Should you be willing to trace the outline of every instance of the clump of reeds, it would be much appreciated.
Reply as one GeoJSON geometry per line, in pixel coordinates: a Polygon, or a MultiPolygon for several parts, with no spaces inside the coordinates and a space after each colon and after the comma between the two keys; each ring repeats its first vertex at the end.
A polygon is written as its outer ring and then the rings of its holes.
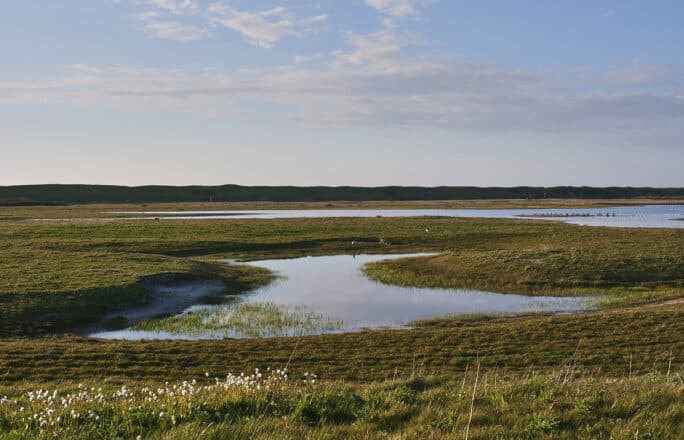
{"type": "Polygon", "coordinates": [[[228,304],[216,307],[209,307],[162,319],[141,321],[133,327],[139,330],[163,331],[175,334],[186,334],[195,336],[256,337],[279,336],[289,336],[318,333],[337,330],[342,327],[342,321],[338,320],[313,312],[304,306],[299,305],[290,307],[268,302],[264,303],[250,303],[228,304]]]}

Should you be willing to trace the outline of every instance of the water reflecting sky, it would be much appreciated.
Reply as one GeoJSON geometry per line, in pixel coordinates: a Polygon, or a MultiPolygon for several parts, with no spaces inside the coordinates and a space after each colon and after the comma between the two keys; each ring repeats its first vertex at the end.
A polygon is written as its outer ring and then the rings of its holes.
{"type": "Polygon", "coordinates": [[[127,214],[135,217],[129,218],[149,218],[155,216],[172,219],[252,219],[299,218],[358,217],[374,217],[378,216],[389,217],[436,216],[474,218],[536,218],[551,219],[573,224],[592,226],[684,228],[684,221],[675,220],[684,218],[684,205],[644,205],[642,206],[626,206],[603,208],[565,208],[543,209],[340,209],[318,210],[262,210],[240,211],[164,211],[114,212],[118,214],[127,214]],[[563,217],[548,218],[548,215],[558,215],[563,217]]]}
{"type": "MultiPolygon", "coordinates": [[[[418,319],[458,314],[485,313],[490,314],[510,314],[533,311],[550,311],[569,312],[592,308],[592,299],[572,297],[537,297],[466,290],[419,288],[411,288],[387,285],[371,281],[362,273],[362,268],[366,263],[409,256],[420,256],[428,254],[408,254],[404,255],[344,255],[256,261],[248,264],[267,268],[281,277],[268,286],[236,296],[236,303],[270,303],[291,308],[304,306],[313,313],[342,321],[342,327],[331,331],[353,331],[365,328],[400,327],[418,319]]],[[[101,332],[91,336],[110,338],[139,339],[168,337],[194,339],[223,337],[215,332],[189,335],[173,335],[163,332],[132,330],[101,332]]],[[[194,306],[203,309],[211,306],[194,306]]]]}
{"type": "Polygon", "coordinates": [[[340,255],[336,256],[308,257],[294,259],[262,260],[251,264],[269,269],[284,277],[272,284],[247,295],[245,302],[270,302],[282,305],[305,305],[317,313],[344,321],[347,328],[395,326],[417,319],[452,314],[485,313],[512,313],[535,310],[576,310],[584,308],[584,300],[576,298],[538,297],[464,290],[401,287],[383,284],[369,280],[362,272],[363,265],[370,262],[399,258],[406,255],[340,255]]]}

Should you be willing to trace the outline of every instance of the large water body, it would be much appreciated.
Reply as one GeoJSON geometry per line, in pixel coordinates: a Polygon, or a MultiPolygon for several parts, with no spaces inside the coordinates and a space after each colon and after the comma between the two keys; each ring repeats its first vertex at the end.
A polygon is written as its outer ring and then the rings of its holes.
{"type": "MultiPolygon", "coordinates": [[[[267,268],[280,277],[270,285],[236,296],[230,305],[210,306],[206,305],[189,307],[183,313],[194,313],[214,308],[234,307],[240,304],[273,304],[287,309],[304,308],[309,312],[331,321],[339,321],[339,327],[327,329],[314,329],[302,334],[312,334],[356,331],[368,328],[400,328],[408,325],[415,320],[465,314],[498,314],[509,315],[524,312],[544,311],[570,313],[592,308],[597,298],[565,297],[542,297],[453,289],[413,288],[387,285],[369,280],[362,271],[363,266],[370,262],[414,256],[425,256],[425,254],[406,254],[402,255],[344,255],[256,261],[248,264],[267,268]]],[[[232,330],[185,333],[126,329],[125,330],[93,333],[92,337],[135,340],[167,338],[184,339],[209,339],[246,336],[232,330]]],[[[259,336],[291,336],[300,330],[292,330],[277,334],[264,334],[259,336]]]]}
{"type": "Polygon", "coordinates": [[[543,209],[339,209],[305,210],[261,210],[239,211],[161,211],[119,212],[115,213],[132,216],[126,218],[152,218],[186,220],[215,219],[268,219],[301,218],[360,217],[400,217],[433,216],[470,218],[537,219],[560,221],[572,224],[590,226],[645,228],[684,228],[684,215],[684,205],[640,205],[603,208],[565,208],[543,209]]]}

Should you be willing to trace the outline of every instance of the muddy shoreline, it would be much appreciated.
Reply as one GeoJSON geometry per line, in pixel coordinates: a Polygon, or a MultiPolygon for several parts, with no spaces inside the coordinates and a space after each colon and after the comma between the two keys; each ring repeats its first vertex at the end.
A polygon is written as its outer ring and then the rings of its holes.
{"type": "Polygon", "coordinates": [[[143,288],[145,293],[142,302],[123,305],[105,315],[97,322],[86,327],[79,329],[76,333],[82,336],[93,337],[94,333],[128,327],[142,320],[177,314],[182,312],[193,305],[210,303],[227,294],[227,290],[223,281],[219,279],[196,278],[190,275],[168,273],[144,277],[137,283],[143,288]]]}

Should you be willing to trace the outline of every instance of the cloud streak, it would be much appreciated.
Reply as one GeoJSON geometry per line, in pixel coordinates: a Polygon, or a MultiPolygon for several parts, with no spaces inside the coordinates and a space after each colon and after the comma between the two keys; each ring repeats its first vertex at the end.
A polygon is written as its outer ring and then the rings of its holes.
{"type": "Polygon", "coordinates": [[[427,2],[424,0],[364,0],[366,5],[375,9],[379,12],[394,17],[400,17],[414,14],[417,12],[416,7],[427,2]]]}
{"type": "MultiPolygon", "coordinates": [[[[128,67],[75,65],[63,76],[49,81],[0,83],[0,102],[55,101],[102,105],[123,105],[129,108],[172,107],[211,113],[217,108],[230,107],[232,117],[242,108],[269,108],[269,115],[249,115],[258,118],[278,117],[288,121],[319,125],[414,128],[483,133],[612,133],[629,143],[637,133],[643,138],[664,139],[674,145],[681,137],[684,125],[684,77],[681,72],[635,60],[624,68],[613,69],[555,70],[525,69],[447,57],[407,55],[404,48],[421,42],[420,37],[387,26],[366,34],[347,32],[344,36],[347,46],[346,50],[293,56],[291,64],[250,71],[137,69],[128,67]],[[268,104],[263,107],[251,103],[268,104]]],[[[215,2],[203,11],[191,0],[147,0],[159,10],[145,12],[140,17],[149,36],[190,42],[205,37],[207,29],[160,16],[161,10],[168,14],[198,14],[216,26],[239,32],[251,45],[270,49],[284,38],[301,36],[312,31],[313,26],[328,19],[324,14],[300,18],[283,7],[254,11],[242,11],[225,2],[215,2]]],[[[408,0],[364,0],[367,5],[390,17],[412,15],[423,1],[408,0]]]]}
{"type": "MultiPolygon", "coordinates": [[[[622,134],[627,138],[638,130],[645,136],[672,136],[684,127],[684,96],[673,91],[659,93],[625,89],[605,90],[600,94],[588,92],[581,94],[558,87],[554,72],[512,69],[490,63],[477,63],[421,57],[403,57],[391,52],[380,65],[331,64],[317,69],[291,66],[246,76],[208,69],[194,72],[108,67],[76,66],[63,78],[41,83],[0,83],[0,102],[13,102],[30,100],[75,102],[135,106],[178,106],[207,111],[219,106],[238,107],[245,100],[269,103],[283,109],[284,119],[308,124],[329,125],[417,128],[432,128],[462,132],[549,132],[566,133],[589,132],[622,134]]],[[[603,77],[605,72],[594,72],[597,78],[603,77]]]]}
{"type": "Polygon", "coordinates": [[[177,15],[193,14],[198,12],[200,8],[199,4],[193,0],[143,0],[144,4],[155,7],[158,9],[177,15]]]}
{"type": "MultiPolygon", "coordinates": [[[[225,2],[214,2],[204,8],[194,0],[139,0],[135,2],[148,7],[135,16],[142,23],[145,33],[153,38],[174,40],[184,42],[197,40],[209,35],[207,26],[229,29],[240,33],[248,43],[254,46],[267,49],[273,48],[284,37],[302,37],[312,32],[317,24],[328,20],[328,14],[321,14],[300,18],[293,12],[284,7],[278,7],[262,10],[240,10],[225,2]],[[192,18],[192,23],[181,21],[192,18]],[[165,18],[170,16],[174,19],[165,18]]],[[[123,0],[112,0],[117,4],[123,0]]]]}
{"type": "Polygon", "coordinates": [[[191,25],[180,23],[176,21],[149,21],[144,24],[144,31],[150,36],[155,38],[186,42],[198,40],[208,35],[208,31],[206,29],[191,25]]]}
{"type": "Polygon", "coordinates": [[[238,10],[226,3],[212,3],[208,9],[210,22],[238,32],[252,45],[263,48],[272,48],[278,41],[287,36],[301,36],[311,31],[313,25],[327,20],[327,14],[322,14],[304,18],[298,18],[284,7],[280,7],[254,12],[238,10]]]}

